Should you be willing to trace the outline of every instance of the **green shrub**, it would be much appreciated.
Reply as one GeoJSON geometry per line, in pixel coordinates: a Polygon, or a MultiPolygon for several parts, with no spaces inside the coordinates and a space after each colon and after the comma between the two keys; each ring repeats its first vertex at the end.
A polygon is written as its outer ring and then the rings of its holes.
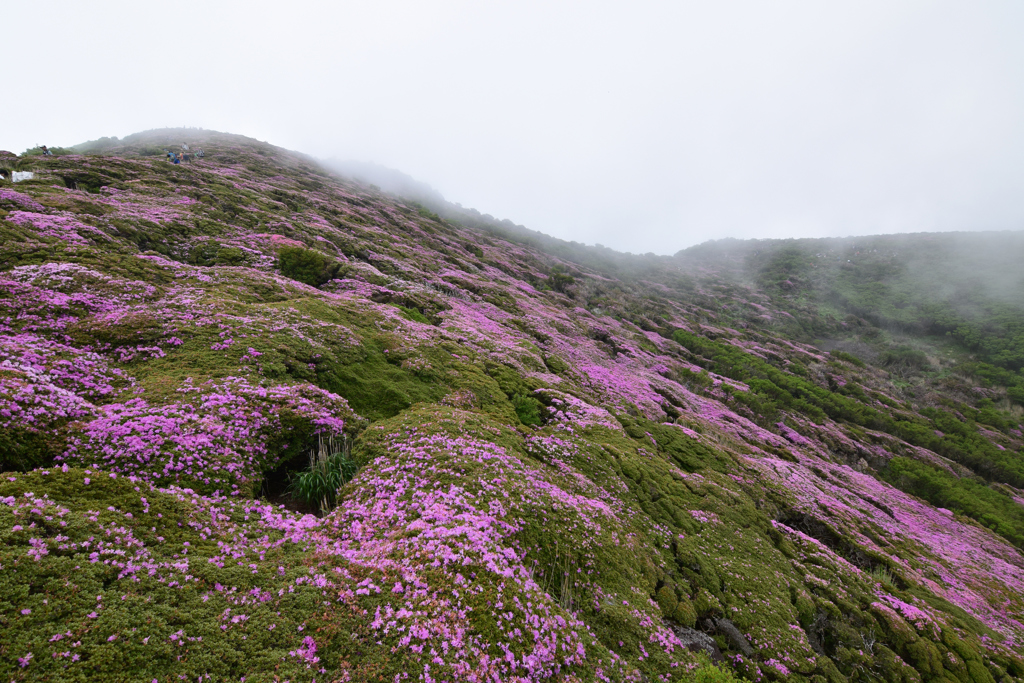
{"type": "Polygon", "coordinates": [[[697,615],[695,610],[689,599],[684,597],[678,601],[672,617],[676,622],[686,627],[692,628],[696,625],[697,615]]]}
{"type": "Polygon", "coordinates": [[[675,612],[678,606],[678,597],[670,585],[664,585],[656,593],[656,600],[664,616],[671,618],[675,612]]]}
{"type": "Polygon", "coordinates": [[[420,311],[414,308],[402,306],[399,306],[405,317],[413,321],[423,324],[431,324],[429,319],[424,316],[420,311]]]}
{"type": "Polygon", "coordinates": [[[857,367],[861,368],[865,367],[865,363],[860,359],[852,354],[839,350],[830,351],[830,355],[835,359],[847,362],[857,367]]]}
{"type": "Polygon", "coordinates": [[[551,271],[548,278],[548,284],[553,290],[564,293],[575,281],[574,277],[567,272],[562,266],[557,265],[552,267],[551,271]]]}
{"type": "Polygon", "coordinates": [[[0,430],[0,472],[11,471],[27,471],[50,463],[55,455],[59,454],[59,450],[54,448],[48,441],[45,433],[32,432],[22,428],[16,427],[0,430]]]}
{"type": "Polygon", "coordinates": [[[738,683],[742,680],[729,670],[707,662],[690,674],[689,680],[693,683],[738,683]]]}
{"type": "Polygon", "coordinates": [[[978,402],[977,406],[979,410],[976,419],[977,422],[993,426],[999,429],[1004,430],[1012,427],[1017,422],[1008,419],[996,408],[991,399],[984,399],[978,402]]]}
{"type": "Polygon", "coordinates": [[[543,425],[543,420],[541,416],[542,403],[533,397],[520,394],[516,394],[511,399],[515,411],[521,422],[525,425],[543,425]]]}
{"type": "Polygon", "coordinates": [[[882,365],[894,370],[921,370],[929,368],[930,364],[925,354],[921,351],[908,346],[896,346],[882,353],[879,360],[882,365]]]}
{"type": "Polygon", "coordinates": [[[545,364],[552,373],[561,375],[568,371],[570,367],[567,363],[557,356],[551,355],[544,358],[545,364]]]}
{"type": "Polygon", "coordinates": [[[224,247],[219,249],[216,255],[216,262],[220,265],[224,265],[235,266],[245,264],[245,254],[241,249],[228,247],[224,247]]]}
{"type": "Polygon", "coordinates": [[[319,287],[340,274],[342,266],[333,259],[323,253],[301,247],[287,246],[279,249],[278,254],[278,266],[284,276],[315,287],[319,287]]]}

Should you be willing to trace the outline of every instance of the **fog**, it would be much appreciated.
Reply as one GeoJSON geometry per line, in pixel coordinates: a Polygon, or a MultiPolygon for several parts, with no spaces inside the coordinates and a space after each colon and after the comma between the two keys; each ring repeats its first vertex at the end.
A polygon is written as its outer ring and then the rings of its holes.
{"type": "Polygon", "coordinates": [[[1024,3],[919,1],[795,2],[397,2],[247,2],[7,2],[3,5],[5,110],[0,114],[0,148],[18,152],[36,144],[66,145],[166,126],[194,126],[243,134],[317,156],[378,164],[405,172],[455,202],[562,238],[634,252],[670,253],[704,240],[728,237],[810,237],[941,230],[1024,230],[1024,3]]]}

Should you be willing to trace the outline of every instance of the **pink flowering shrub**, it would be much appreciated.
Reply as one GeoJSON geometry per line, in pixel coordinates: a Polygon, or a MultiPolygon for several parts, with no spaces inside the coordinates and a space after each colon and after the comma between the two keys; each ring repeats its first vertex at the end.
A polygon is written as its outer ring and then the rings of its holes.
{"type": "Polygon", "coordinates": [[[31,197],[13,190],[5,188],[0,188],[0,204],[4,203],[8,203],[29,211],[41,213],[45,211],[44,207],[31,197]]]}
{"type": "Polygon", "coordinates": [[[49,340],[37,334],[25,333],[0,337],[0,368],[18,370],[43,377],[54,385],[96,402],[112,401],[123,389],[132,385],[133,381],[125,371],[113,366],[108,360],[99,354],[49,340]]]}
{"type": "Polygon", "coordinates": [[[50,382],[46,375],[0,366],[0,470],[22,470],[45,464],[61,447],[63,433],[69,421],[90,418],[98,413],[96,407],[85,399],[50,382]]]}
{"type": "Polygon", "coordinates": [[[7,219],[18,225],[29,225],[41,236],[63,240],[73,244],[84,245],[88,244],[88,239],[99,240],[110,240],[109,236],[94,227],[67,216],[57,216],[25,211],[14,211],[7,219]]]}
{"type": "Polygon", "coordinates": [[[201,491],[248,493],[259,483],[262,473],[273,469],[281,462],[300,455],[312,435],[341,435],[347,421],[355,417],[343,398],[309,385],[258,386],[236,377],[178,389],[183,399],[171,404],[154,405],[141,398],[103,406],[97,419],[79,423],[65,453],[58,459],[69,463],[96,464],[102,468],[155,483],[188,485],[201,491]]]}

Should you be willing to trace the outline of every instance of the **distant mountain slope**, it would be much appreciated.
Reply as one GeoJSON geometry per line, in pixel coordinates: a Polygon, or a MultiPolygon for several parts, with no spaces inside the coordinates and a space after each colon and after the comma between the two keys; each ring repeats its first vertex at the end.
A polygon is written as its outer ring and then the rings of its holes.
{"type": "MultiPolygon", "coordinates": [[[[788,301],[816,305],[837,313],[857,315],[890,330],[919,336],[955,332],[960,325],[978,324],[993,332],[991,317],[1001,308],[1014,315],[1024,311],[1024,274],[1019,265],[1024,252],[1024,232],[978,232],[895,235],[836,239],[760,240],[741,243],[727,241],[707,243],[676,254],[681,263],[723,269],[723,274],[755,284],[760,289],[788,301]]],[[[1016,352],[1000,361],[1016,370],[1024,366],[1024,353],[1016,352]]]]}
{"type": "Polygon", "coordinates": [[[934,389],[937,382],[949,388],[957,377],[973,385],[974,401],[979,393],[999,401],[1010,421],[1024,414],[1024,273],[1019,266],[1024,256],[1024,232],[922,234],[811,240],[773,240],[709,243],[678,253],[676,258],[687,271],[753,287],[790,314],[802,330],[791,324],[788,332],[811,339],[827,348],[857,349],[863,356],[884,366],[902,382],[934,389]]]}
{"type": "Polygon", "coordinates": [[[341,174],[375,185],[384,192],[396,195],[411,200],[431,204],[442,204],[446,201],[441,194],[428,185],[417,180],[405,173],[375,163],[333,159],[323,162],[325,166],[341,174]]]}
{"type": "Polygon", "coordinates": [[[82,147],[90,153],[27,158],[36,178],[0,188],[0,671],[11,680],[88,680],[121,670],[134,679],[434,681],[713,681],[729,679],[815,681],[998,681],[1024,679],[1024,489],[1012,261],[1020,236],[861,238],[844,241],[715,243],[671,257],[631,256],[564,242],[457,207],[402,199],[339,176],[308,157],[240,136],[184,129],[151,131],[82,147]],[[300,498],[318,475],[351,478],[330,495],[300,498]],[[205,148],[206,158],[175,166],[164,155],[184,142],[205,148]],[[999,247],[960,262],[963,243],[999,247]]]}

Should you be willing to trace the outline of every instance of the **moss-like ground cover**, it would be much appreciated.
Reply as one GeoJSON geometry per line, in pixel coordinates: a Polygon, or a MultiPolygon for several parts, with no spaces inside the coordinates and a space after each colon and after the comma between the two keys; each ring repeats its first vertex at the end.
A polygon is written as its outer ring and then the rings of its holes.
{"type": "Polygon", "coordinates": [[[998,681],[1024,678],[1024,528],[1019,415],[993,390],[922,401],[908,394],[926,380],[908,371],[921,357],[906,349],[873,359],[811,347],[805,339],[838,326],[793,297],[807,258],[789,251],[761,265],[756,285],[678,261],[619,262],[439,208],[436,212],[332,175],[311,159],[237,136],[190,132],[208,155],[194,165],[170,166],[151,150],[177,143],[180,131],[152,131],[78,154],[32,159],[36,179],[0,189],[0,674],[11,680],[688,681],[998,681]],[[358,469],[325,515],[304,514],[286,495],[289,479],[324,441],[344,443],[358,469]]]}

